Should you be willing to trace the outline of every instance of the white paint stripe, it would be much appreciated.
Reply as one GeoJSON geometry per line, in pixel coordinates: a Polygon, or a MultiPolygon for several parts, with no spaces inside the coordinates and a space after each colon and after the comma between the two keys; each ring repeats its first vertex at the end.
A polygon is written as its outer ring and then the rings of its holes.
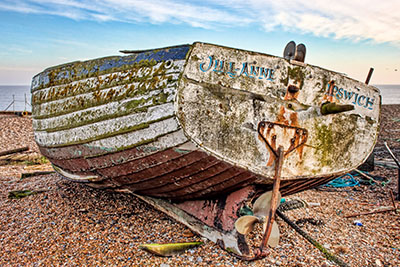
{"type": "MultiPolygon", "coordinates": [[[[135,86],[135,90],[138,90],[138,86],[150,86],[152,81],[149,81],[144,84],[137,82],[131,84],[114,86],[106,89],[79,95],[77,96],[66,97],[66,98],[40,104],[34,104],[33,112],[33,116],[36,117],[44,116],[52,114],[67,113],[67,110],[73,110],[80,107],[84,108],[85,105],[94,106],[99,105],[99,101],[103,101],[108,98],[106,94],[110,94],[110,100],[113,98],[117,98],[124,95],[128,90],[129,92],[131,86],[135,86]],[[100,93],[102,94],[97,98],[95,96],[100,93]]],[[[156,88],[149,88],[145,89],[150,92],[158,87],[166,86],[175,88],[177,82],[175,81],[169,84],[168,77],[164,79],[159,81],[155,87],[156,88]]],[[[177,73],[176,76],[174,74],[173,80],[175,80],[179,77],[177,73]]]]}
{"type": "Polygon", "coordinates": [[[83,122],[88,122],[96,120],[103,117],[109,118],[114,113],[116,118],[119,114],[123,114],[129,112],[126,107],[130,101],[142,99],[147,99],[149,100],[137,106],[139,108],[153,105],[151,97],[162,92],[169,94],[167,101],[169,102],[173,100],[175,95],[176,89],[168,87],[162,90],[158,90],[150,91],[150,94],[129,98],[119,101],[115,101],[107,103],[102,105],[96,106],[66,114],[58,116],[53,116],[49,118],[40,119],[33,117],[33,129],[36,131],[41,131],[55,129],[67,125],[71,125],[72,128],[75,123],[82,125],[83,122]]]}
{"type": "Polygon", "coordinates": [[[140,124],[160,119],[167,116],[172,116],[174,113],[174,108],[173,103],[168,103],[161,105],[149,108],[147,112],[136,113],[121,117],[111,119],[95,123],[74,128],[55,132],[37,131],[34,132],[35,139],[40,145],[47,146],[56,146],[71,143],[80,143],[100,136],[111,135],[127,128],[128,127],[133,127],[140,124]]]}
{"type": "Polygon", "coordinates": [[[166,120],[151,124],[149,128],[147,128],[140,130],[99,140],[94,141],[87,144],[91,146],[114,148],[119,148],[124,147],[142,142],[146,140],[152,139],[165,134],[178,130],[179,126],[175,118],[171,118],[166,120]]]}
{"type": "MultiPolygon", "coordinates": [[[[160,134],[158,138],[157,136],[154,141],[146,144],[138,145],[138,148],[145,154],[151,154],[155,152],[186,143],[188,139],[181,128],[177,130],[174,130],[166,134],[160,134]]],[[[132,148],[136,143],[130,141],[120,146],[108,147],[96,146],[95,148],[93,145],[93,141],[83,145],[89,148],[93,149],[97,151],[101,150],[103,153],[92,154],[88,154],[82,155],[82,151],[79,150],[79,147],[76,147],[76,153],[73,157],[68,153],[63,154],[56,157],[58,159],[70,159],[80,157],[82,156],[90,158],[108,154],[109,153],[113,153],[117,151],[121,151],[132,148]]],[[[112,138],[116,139],[116,137],[111,137],[109,142],[113,142],[112,138]]]]}

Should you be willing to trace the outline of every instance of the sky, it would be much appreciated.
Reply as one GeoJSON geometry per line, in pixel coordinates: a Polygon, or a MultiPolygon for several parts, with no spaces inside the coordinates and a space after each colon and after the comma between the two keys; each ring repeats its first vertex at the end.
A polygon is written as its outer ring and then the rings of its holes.
{"type": "Polygon", "coordinates": [[[285,45],[292,40],[298,43],[304,43],[307,48],[306,63],[343,73],[364,82],[371,66],[374,70],[370,84],[400,84],[400,0],[394,0],[318,0],[245,0],[201,0],[197,1],[167,0],[0,0],[0,85],[29,85],[33,76],[49,67],[73,61],[84,60],[113,55],[120,55],[119,50],[151,49],[181,44],[188,44],[198,41],[205,42],[281,56],[285,45]]]}

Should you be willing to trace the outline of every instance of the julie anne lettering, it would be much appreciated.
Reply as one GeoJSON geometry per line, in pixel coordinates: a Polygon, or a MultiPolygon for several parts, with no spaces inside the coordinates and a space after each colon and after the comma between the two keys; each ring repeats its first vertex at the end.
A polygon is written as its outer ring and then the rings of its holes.
{"type": "Polygon", "coordinates": [[[241,76],[246,76],[250,78],[259,79],[263,79],[271,81],[274,79],[274,69],[251,65],[247,62],[243,62],[240,66],[241,67],[236,67],[236,62],[225,62],[227,61],[217,59],[213,60],[212,56],[209,56],[207,62],[200,63],[199,68],[202,72],[212,71],[217,73],[226,74],[233,78],[241,76]]]}
{"type": "MultiPolygon", "coordinates": [[[[210,55],[207,60],[199,64],[200,71],[205,72],[211,71],[217,73],[221,74],[225,74],[232,78],[243,76],[256,79],[272,81],[275,79],[274,74],[276,69],[251,65],[250,63],[246,62],[237,65],[241,67],[236,67],[237,63],[233,62],[229,62],[224,60],[214,59],[210,55]]],[[[374,99],[354,91],[342,88],[335,85],[332,82],[327,84],[326,95],[334,97],[338,100],[343,100],[347,102],[350,102],[355,105],[372,110],[374,103],[374,99]]]]}

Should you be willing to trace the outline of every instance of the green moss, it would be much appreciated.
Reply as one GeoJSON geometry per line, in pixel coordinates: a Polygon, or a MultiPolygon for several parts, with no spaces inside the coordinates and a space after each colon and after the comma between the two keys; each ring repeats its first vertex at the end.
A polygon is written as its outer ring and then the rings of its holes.
{"type": "Polygon", "coordinates": [[[306,75],[303,71],[301,67],[294,67],[293,69],[289,67],[288,68],[288,77],[293,80],[300,84],[299,87],[301,90],[304,84],[304,80],[306,75]]]}
{"type": "Polygon", "coordinates": [[[199,61],[200,59],[195,53],[192,57],[191,55],[191,60],[194,61],[199,61]]]}
{"type": "Polygon", "coordinates": [[[329,81],[325,75],[324,74],[322,82],[322,86],[321,90],[323,91],[327,90],[327,86],[329,82],[329,81]]]}
{"type": "Polygon", "coordinates": [[[120,57],[110,57],[84,62],[74,62],[72,63],[54,67],[50,69],[46,70],[42,74],[46,76],[46,72],[50,82],[46,84],[42,84],[33,91],[36,91],[42,89],[49,86],[60,85],[72,82],[81,79],[90,78],[115,72],[119,71],[132,70],[143,68],[151,68],[155,66],[158,62],[154,59],[148,60],[142,60],[133,64],[128,63],[125,65],[108,69],[103,71],[99,71],[97,67],[104,64],[108,60],[114,60],[116,61],[120,59],[120,57]],[[71,73],[68,78],[61,79],[57,79],[58,75],[62,74],[65,73],[71,73]],[[79,73],[88,73],[86,74],[76,75],[79,73]]]}
{"type": "Polygon", "coordinates": [[[334,148],[332,131],[330,127],[324,124],[320,124],[316,123],[314,127],[316,133],[316,137],[318,144],[317,151],[316,151],[318,156],[319,154],[319,159],[322,164],[323,165],[328,166],[332,164],[332,157],[331,159],[332,152],[334,148]]]}
{"type": "Polygon", "coordinates": [[[160,138],[172,133],[174,132],[172,131],[173,132],[169,132],[150,139],[145,139],[141,141],[134,144],[128,146],[118,147],[116,151],[116,152],[121,151],[132,148],[137,147],[151,143],[156,141],[160,138]]]}
{"type": "Polygon", "coordinates": [[[132,132],[143,129],[148,128],[151,124],[164,120],[171,118],[173,115],[171,116],[166,116],[159,119],[146,122],[131,126],[121,128],[120,130],[116,131],[114,131],[100,135],[94,136],[90,138],[85,139],[72,142],[68,142],[61,145],[51,146],[47,146],[50,147],[60,147],[73,145],[82,144],[102,139],[114,136],[119,135],[130,132],[132,132]]]}
{"type": "MultiPolygon", "coordinates": [[[[151,81],[144,83],[139,87],[133,85],[128,89],[122,90],[124,89],[118,90],[111,89],[108,91],[97,91],[93,92],[93,98],[89,100],[77,97],[73,99],[68,99],[61,108],[59,103],[49,103],[46,107],[45,115],[38,115],[41,111],[42,106],[35,105],[34,115],[36,119],[42,119],[57,116],[84,109],[97,106],[113,101],[118,101],[124,99],[128,97],[133,97],[143,95],[148,92],[155,90],[160,90],[166,88],[170,83],[165,83],[161,80],[156,84],[151,82],[151,81]],[[74,105],[74,100],[76,102],[74,105]],[[154,87],[150,87],[153,85],[154,87]]],[[[161,94],[160,98],[164,98],[166,96],[161,94]]]]}
{"type": "Polygon", "coordinates": [[[46,157],[42,156],[40,157],[38,157],[31,160],[28,160],[24,161],[24,164],[27,165],[36,165],[49,163],[49,161],[46,157]]]}
{"type": "Polygon", "coordinates": [[[280,80],[280,83],[285,84],[283,85],[288,86],[289,81],[289,77],[288,76],[285,78],[280,80]]]}

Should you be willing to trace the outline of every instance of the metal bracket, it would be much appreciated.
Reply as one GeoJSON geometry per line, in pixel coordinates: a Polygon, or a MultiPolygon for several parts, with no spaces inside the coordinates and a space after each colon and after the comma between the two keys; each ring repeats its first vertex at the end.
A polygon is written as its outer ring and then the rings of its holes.
{"type": "Polygon", "coordinates": [[[276,157],[278,157],[277,144],[284,146],[284,156],[286,156],[294,150],[304,145],[307,141],[308,137],[308,130],[303,128],[292,126],[274,122],[262,121],[258,125],[258,133],[259,135],[274,155],[276,157]]]}

